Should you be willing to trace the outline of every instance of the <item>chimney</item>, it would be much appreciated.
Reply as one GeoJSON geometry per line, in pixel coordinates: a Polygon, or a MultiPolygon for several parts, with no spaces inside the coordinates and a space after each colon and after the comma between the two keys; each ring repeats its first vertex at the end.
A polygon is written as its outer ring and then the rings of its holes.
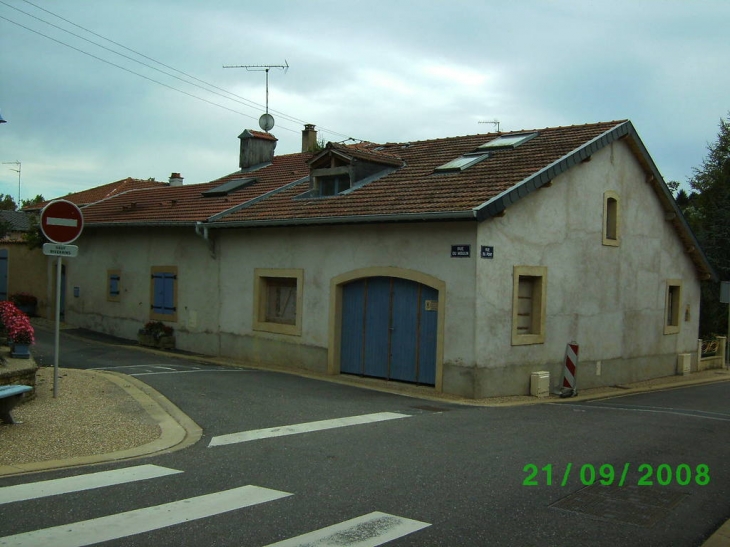
{"type": "Polygon", "coordinates": [[[246,129],[239,137],[240,144],[239,167],[243,170],[263,164],[269,163],[273,161],[275,146],[276,148],[277,140],[272,134],[246,129]]]}
{"type": "Polygon", "coordinates": [[[179,174],[181,173],[176,173],[172,172],[170,177],[169,180],[169,186],[182,186],[183,184],[183,177],[179,174]]]}
{"type": "Polygon", "coordinates": [[[317,132],[314,124],[305,124],[302,133],[302,153],[314,152],[317,146],[317,132]]]}

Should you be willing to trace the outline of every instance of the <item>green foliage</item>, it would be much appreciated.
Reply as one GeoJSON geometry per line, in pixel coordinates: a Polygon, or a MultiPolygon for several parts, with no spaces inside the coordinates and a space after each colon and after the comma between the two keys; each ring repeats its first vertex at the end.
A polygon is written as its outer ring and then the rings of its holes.
{"type": "Polygon", "coordinates": [[[21,209],[22,209],[36,205],[37,205],[47,200],[40,194],[39,194],[34,197],[35,198],[29,199],[21,200],[21,209]]]}
{"type": "MultiPolygon", "coordinates": [[[[677,193],[677,202],[708,258],[722,280],[730,280],[730,119],[720,121],[717,141],[708,145],[708,154],[699,168],[695,168],[693,177],[689,181],[694,192],[688,195],[677,193]]],[[[700,323],[700,334],[705,336],[711,333],[727,332],[727,304],[719,304],[719,282],[703,282],[700,323]]]]}
{"type": "Polygon", "coordinates": [[[40,216],[32,213],[29,217],[30,227],[29,231],[23,234],[23,239],[28,245],[29,249],[41,248],[43,244],[49,242],[49,240],[45,238],[40,227],[40,216]]]}
{"type": "Polygon", "coordinates": [[[0,210],[7,210],[14,211],[18,208],[12,196],[10,195],[0,194],[0,210]]]}
{"type": "Polygon", "coordinates": [[[0,220],[0,239],[4,238],[5,237],[12,231],[12,227],[10,223],[4,220],[0,220]]]}

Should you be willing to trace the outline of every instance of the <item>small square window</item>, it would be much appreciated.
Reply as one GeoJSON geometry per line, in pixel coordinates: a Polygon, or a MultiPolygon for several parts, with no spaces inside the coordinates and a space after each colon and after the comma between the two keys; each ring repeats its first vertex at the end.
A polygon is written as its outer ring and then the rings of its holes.
{"type": "Polygon", "coordinates": [[[107,270],[107,301],[118,302],[120,301],[121,287],[121,274],[120,270],[107,270]]]}
{"type": "Polygon", "coordinates": [[[680,332],[680,317],[681,299],[682,293],[681,288],[681,280],[668,280],[667,284],[665,304],[665,315],[664,334],[675,334],[680,332]]]}
{"type": "Polygon", "coordinates": [[[619,197],[616,192],[610,191],[604,193],[603,216],[603,245],[610,246],[619,246],[619,226],[620,220],[619,201],[619,197]]]}
{"type": "Polygon", "coordinates": [[[254,329],[282,334],[301,335],[301,319],[303,270],[289,270],[255,269],[254,298],[254,329]]]}
{"type": "Polygon", "coordinates": [[[523,345],[544,343],[545,333],[547,267],[538,266],[514,266],[512,345],[523,345]]]}

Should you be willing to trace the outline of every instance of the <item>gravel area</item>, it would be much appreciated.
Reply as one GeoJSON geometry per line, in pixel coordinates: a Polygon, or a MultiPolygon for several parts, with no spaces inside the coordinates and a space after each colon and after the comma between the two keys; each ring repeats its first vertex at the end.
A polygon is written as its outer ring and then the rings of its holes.
{"type": "Polygon", "coordinates": [[[98,373],[72,369],[61,369],[59,373],[58,397],[53,399],[53,367],[38,369],[35,399],[19,404],[12,412],[14,420],[21,423],[10,425],[0,424],[0,465],[14,465],[102,454],[137,447],[159,438],[161,434],[160,428],[127,392],[98,373]]]}

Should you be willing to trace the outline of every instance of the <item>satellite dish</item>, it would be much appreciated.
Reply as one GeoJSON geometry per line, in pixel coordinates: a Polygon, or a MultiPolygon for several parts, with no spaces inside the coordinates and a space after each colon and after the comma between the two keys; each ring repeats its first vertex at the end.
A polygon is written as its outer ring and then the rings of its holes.
{"type": "Polygon", "coordinates": [[[267,132],[274,127],[274,118],[270,114],[266,113],[260,117],[259,122],[261,129],[267,132]]]}

